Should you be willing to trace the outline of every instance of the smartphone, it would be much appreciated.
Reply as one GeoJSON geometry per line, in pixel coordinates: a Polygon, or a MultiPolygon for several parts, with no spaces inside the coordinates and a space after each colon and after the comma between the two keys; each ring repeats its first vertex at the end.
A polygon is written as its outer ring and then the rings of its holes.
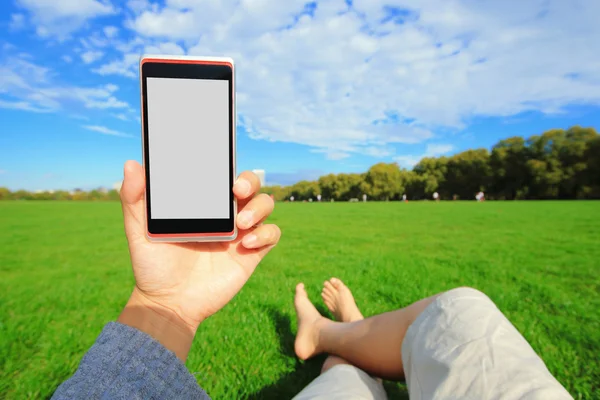
{"type": "Polygon", "coordinates": [[[146,186],[145,197],[147,236],[150,241],[184,242],[229,241],[236,239],[237,231],[235,222],[236,204],[232,189],[235,176],[235,126],[236,122],[234,64],[231,58],[144,55],[140,60],[141,113],[143,165],[145,170],[146,186]]]}

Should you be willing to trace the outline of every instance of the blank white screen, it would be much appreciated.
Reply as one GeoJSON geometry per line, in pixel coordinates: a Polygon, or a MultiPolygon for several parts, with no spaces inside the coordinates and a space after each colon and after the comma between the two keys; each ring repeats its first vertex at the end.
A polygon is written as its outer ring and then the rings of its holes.
{"type": "Polygon", "coordinates": [[[149,147],[151,219],[230,219],[229,140],[229,83],[225,80],[211,80],[164,78],[147,78],[148,135],[149,147]]]}

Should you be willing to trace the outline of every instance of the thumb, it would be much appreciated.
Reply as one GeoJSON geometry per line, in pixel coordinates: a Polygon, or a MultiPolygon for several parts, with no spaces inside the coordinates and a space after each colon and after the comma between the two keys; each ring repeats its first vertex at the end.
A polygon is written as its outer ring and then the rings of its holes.
{"type": "Polygon", "coordinates": [[[120,193],[126,234],[129,240],[136,239],[139,237],[144,237],[145,225],[144,193],[145,187],[145,180],[143,168],[138,162],[130,160],[125,163],[124,170],[124,178],[120,193]]]}

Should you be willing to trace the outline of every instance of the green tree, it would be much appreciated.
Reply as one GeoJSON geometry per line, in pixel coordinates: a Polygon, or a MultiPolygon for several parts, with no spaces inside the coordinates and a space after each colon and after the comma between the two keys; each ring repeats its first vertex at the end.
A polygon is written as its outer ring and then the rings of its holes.
{"type": "Polygon", "coordinates": [[[323,201],[324,200],[335,199],[338,188],[337,176],[334,174],[329,174],[319,178],[318,181],[319,186],[323,201]]]}
{"type": "Polygon", "coordinates": [[[103,198],[103,194],[99,191],[95,189],[87,193],[87,199],[95,201],[100,200],[103,198]]]}
{"type": "Polygon", "coordinates": [[[11,192],[8,188],[4,187],[0,187],[0,200],[9,200],[12,198],[12,194],[11,192]]]}
{"type": "Polygon", "coordinates": [[[370,197],[376,200],[391,200],[398,199],[404,191],[404,187],[403,176],[399,167],[396,163],[378,163],[371,167],[365,175],[365,181],[366,185],[363,186],[370,197]]]}
{"type": "Polygon", "coordinates": [[[561,183],[563,179],[563,172],[561,162],[559,156],[559,149],[564,144],[566,132],[562,129],[555,129],[543,133],[542,135],[536,135],[531,137],[527,141],[530,155],[527,164],[530,180],[530,186],[529,194],[531,198],[543,199],[558,198],[561,183]]]}
{"type": "Polygon", "coordinates": [[[492,148],[489,162],[491,171],[491,178],[490,193],[494,198],[511,200],[517,198],[528,192],[529,170],[527,166],[528,156],[528,151],[525,140],[521,137],[513,137],[501,141],[492,148]]]}
{"type": "Polygon", "coordinates": [[[33,194],[25,190],[18,190],[12,194],[12,199],[17,200],[33,200],[34,198],[33,194]]]}
{"type": "MultiPolygon", "coordinates": [[[[556,149],[557,154],[561,164],[562,176],[559,195],[562,198],[584,198],[589,191],[586,187],[586,182],[588,162],[588,156],[587,149],[592,142],[598,135],[594,128],[583,128],[578,126],[574,126],[566,131],[564,139],[556,149]]],[[[599,153],[596,157],[600,157],[599,153]]]]}
{"type": "Polygon", "coordinates": [[[107,194],[107,199],[111,201],[116,201],[120,200],[120,195],[118,191],[114,189],[111,189],[107,194]]]}
{"type": "MultiPolygon", "coordinates": [[[[431,198],[432,194],[437,191],[445,182],[447,171],[448,158],[446,157],[435,158],[431,157],[427,157],[422,159],[414,168],[413,171],[418,175],[422,177],[421,179],[424,198],[431,198]]],[[[411,196],[411,198],[415,198],[417,196],[411,196]]],[[[416,198],[422,198],[420,196],[416,198]]]]}
{"type": "Polygon", "coordinates": [[[287,187],[282,186],[278,185],[274,185],[272,186],[268,186],[261,189],[262,192],[273,196],[275,201],[284,201],[288,199],[289,199],[289,188],[287,187]]]}
{"type": "Polygon", "coordinates": [[[338,174],[336,178],[336,184],[335,199],[338,200],[346,201],[352,198],[360,198],[365,193],[364,174],[354,174],[338,174]]]}
{"type": "Polygon", "coordinates": [[[489,185],[491,176],[491,171],[489,163],[489,152],[485,149],[478,149],[474,150],[469,150],[455,155],[447,160],[445,177],[440,187],[440,194],[446,198],[451,198],[456,195],[463,199],[473,199],[476,193],[481,190],[485,191],[489,185]]]}
{"type": "Polygon", "coordinates": [[[584,179],[585,185],[588,193],[586,197],[600,199],[600,135],[598,135],[589,142],[586,152],[586,159],[587,163],[586,172],[584,179]]]}
{"type": "Polygon", "coordinates": [[[65,201],[66,200],[71,200],[71,196],[69,192],[62,190],[57,190],[59,191],[55,191],[52,196],[53,200],[65,201]]]}
{"type": "Polygon", "coordinates": [[[290,196],[294,196],[295,200],[307,200],[311,198],[314,200],[320,192],[318,182],[312,181],[303,180],[291,186],[290,191],[290,196]]]}

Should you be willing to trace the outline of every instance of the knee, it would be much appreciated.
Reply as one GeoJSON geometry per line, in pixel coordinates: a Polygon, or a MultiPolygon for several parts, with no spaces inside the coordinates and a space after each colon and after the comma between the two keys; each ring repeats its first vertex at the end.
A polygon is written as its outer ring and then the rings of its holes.
{"type": "Polygon", "coordinates": [[[483,292],[475,288],[466,286],[462,286],[457,288],[456,288],[449,291],[457,294],[483,298],[487,299],[491,301],[487,295],[483,292]]]}
{"type": "Polygon", "coordinates": [[[337,365],[345,365],[343,364],[351,365],[349,362],[342,358],[337,356],[331,355],[329,355],[325,361],[323,365],[321,370],[321,374],[325,373],[327,371],[337,365]]]}

